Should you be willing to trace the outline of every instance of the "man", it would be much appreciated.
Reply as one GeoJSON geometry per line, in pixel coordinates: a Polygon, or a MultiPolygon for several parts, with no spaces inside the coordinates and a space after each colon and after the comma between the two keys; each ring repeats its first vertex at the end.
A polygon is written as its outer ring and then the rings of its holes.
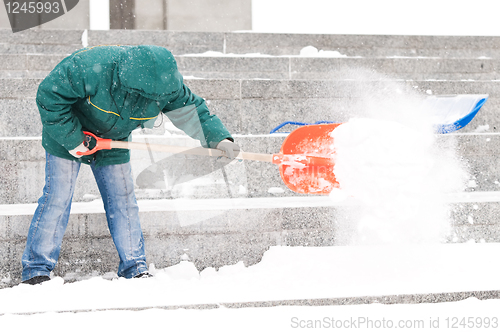
{"type": "Polygon", "coordinates": [[[103,200],[109,229],[120,258],[118,276],[128,278],[150,276],[147,269],[142,231],[140,225],[130,165],[130,154],[128,150],[119,149],[99,151],[89,157],[78,154],[89,150],[83,143],[85,136],[82,131],[89,131],[101,137],[116,140],[128,140],[132,131],[157,117],[163,112],[175,125],[193,138],[198,139],[204,147],[216,148],[225,151],[227,157],[234,158],[239,149],[230,134],[218,118],[210,113],[203,99],[192,93],[184,84],[172,54],[164,48],[155,46],[98,46],[79,50],[63,60],[43,81],[39,86],[36,100],[43,125],[42,144],[46,151],[46,167],[45,186],[29,229],[26,246],[22,259],[22,283],[35,284],[47,281],[58,260],[63,236],[67,225],[76,180],[81,163],[90,164],[103,200]]]}

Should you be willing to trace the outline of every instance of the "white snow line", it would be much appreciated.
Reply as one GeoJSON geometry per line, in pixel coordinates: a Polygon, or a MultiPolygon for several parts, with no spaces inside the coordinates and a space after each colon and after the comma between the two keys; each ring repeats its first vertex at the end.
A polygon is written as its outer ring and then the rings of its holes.
{"type": "MultiPolygon", "coordinates": [[[[215,211],[257,209],[299,208],[328,207],[356,205],[356,200],[352,198],[347,199],[341,202],[335,202],[327,196],[301,196],[297,197],[274,197],[244,198],[198,199],[174,199],[140,200],[138,202],[140,212],[197,211],[215,211]]],[[[446,201],[451,204],[468,203],[489,203],[500,202],[500,191],[496,192],[471,192],[465,193],[449,194],[446,201]]],[[[27,215],[32,215],[37,207],[36,203],[31,204],[12,204],[0,205],[0,216],[27,215]]],[[[72,204],[71,214],[84,214],[105,213],[101,199],[98,199],[91,202],[76,202],[72,204]]]]}
{"type": "MultiPolygon", "coordinates": [[[[272,198],[266,197],[259,198],[213,199],[175,199],[141,200],[137,201],[141,212],[173,211],[217,211],[221,210],[283,208],[312,207],[318,207],[350,204],[349,202],[335,203],[326,196],[314,196],[310,197],[276,197],[272,198]]],[[[0,215],[32,215],[38,205],[34,203],[32,204],[14,204],[0,205],[0,215]]],[[[98,213],[104,213],[103,205],[100,199],[89,202],[76,202],[72,204],[71,214],[98,213]]]]}

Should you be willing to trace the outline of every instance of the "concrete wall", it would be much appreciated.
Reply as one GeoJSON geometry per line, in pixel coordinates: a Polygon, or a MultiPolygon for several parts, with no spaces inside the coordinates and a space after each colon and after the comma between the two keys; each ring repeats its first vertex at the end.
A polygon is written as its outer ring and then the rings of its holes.
{"type": "Polygon", "coordinates": [[[167,5],[165,0],[140,0],[135,2],[135,7],[134,9],[136,17],[135,18],[135,29],[150,30],[163,30],[167,29],[166,12],[167,5]]]}
{"type": "MultiPolygon", "coordinates": [[[[135,15],[134,10],[135,4],[135,0],[109,0],[110,12],[110,29],[134,29],[135,25],[135,15]]],[[[150,1],[138,1],[142,4],[150,1]]]]}
{"type": "Polygon", "coordinates": [[[167,0],[167,26],[168,30],[201,31],[222,31],[251,30],[251,0],[167,0]]]}
{"type": "Polygon", "coordinates": [[[6,10],[3,4],[0,4],[0,28],[10,28],[10,25],[6,10]]]}
{"type": "MultiPolygon", "coordinates": [[[[251,0],[110,0],[110,23],[112,29],[174,30],[193,31],[222,31],[251,30],[251,0]]],[[[80,0],[77,6],[65,15],[34,29],[89,29],[89,0],[80,0]]],[[[0,10],[0,28],[11,28],[5,8],[2,4],[0,10]]]]}

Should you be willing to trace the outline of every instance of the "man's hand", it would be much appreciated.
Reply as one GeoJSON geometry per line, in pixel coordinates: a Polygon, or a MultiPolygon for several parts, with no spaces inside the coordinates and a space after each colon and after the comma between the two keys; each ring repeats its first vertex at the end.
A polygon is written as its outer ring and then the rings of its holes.
{"type": "Polygon", "coordinates": [[[218,144],[216,148],[223,151],[224,152],[226,157],[230,159],[234,159],[239,153],[240,152],[240,148],[238,145],[227,139],[225,139],[218,143],[218,144]]]}
{"type": "Polygon", "coordinates": [[[68,151],[70,154],[76,158],[81,158],[82,156],[83,155],[78,155],[77,152],[86,152],[90,150],[83,144],[85,143],[82,143],[74,149],[68,151]]]}

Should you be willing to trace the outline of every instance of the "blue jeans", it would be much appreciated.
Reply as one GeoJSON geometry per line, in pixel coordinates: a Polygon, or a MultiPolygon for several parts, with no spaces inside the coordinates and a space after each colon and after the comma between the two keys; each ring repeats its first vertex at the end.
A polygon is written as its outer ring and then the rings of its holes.
{"type": "MultiPolygon", "coordinates": [[[[22,257],[22,281],[44,275],[48,276],[55,266],[59,257],[62,241],[68,222],[75,185],[81,164],[77,162],[64,159],[46,153],[46,165],[45,184],[42,197],[38,200],[38,206],[32,219],[28,234],[26,247],[22,257]]],[[[136,201],[130,163],[99,167],[91,166],[96,181],[104,204],[109,230],[119,255],[120,261],[118,268],[118,276],[130,278],[147,271],[143,234],[140,225],[137,202],[136,201]]]]}

